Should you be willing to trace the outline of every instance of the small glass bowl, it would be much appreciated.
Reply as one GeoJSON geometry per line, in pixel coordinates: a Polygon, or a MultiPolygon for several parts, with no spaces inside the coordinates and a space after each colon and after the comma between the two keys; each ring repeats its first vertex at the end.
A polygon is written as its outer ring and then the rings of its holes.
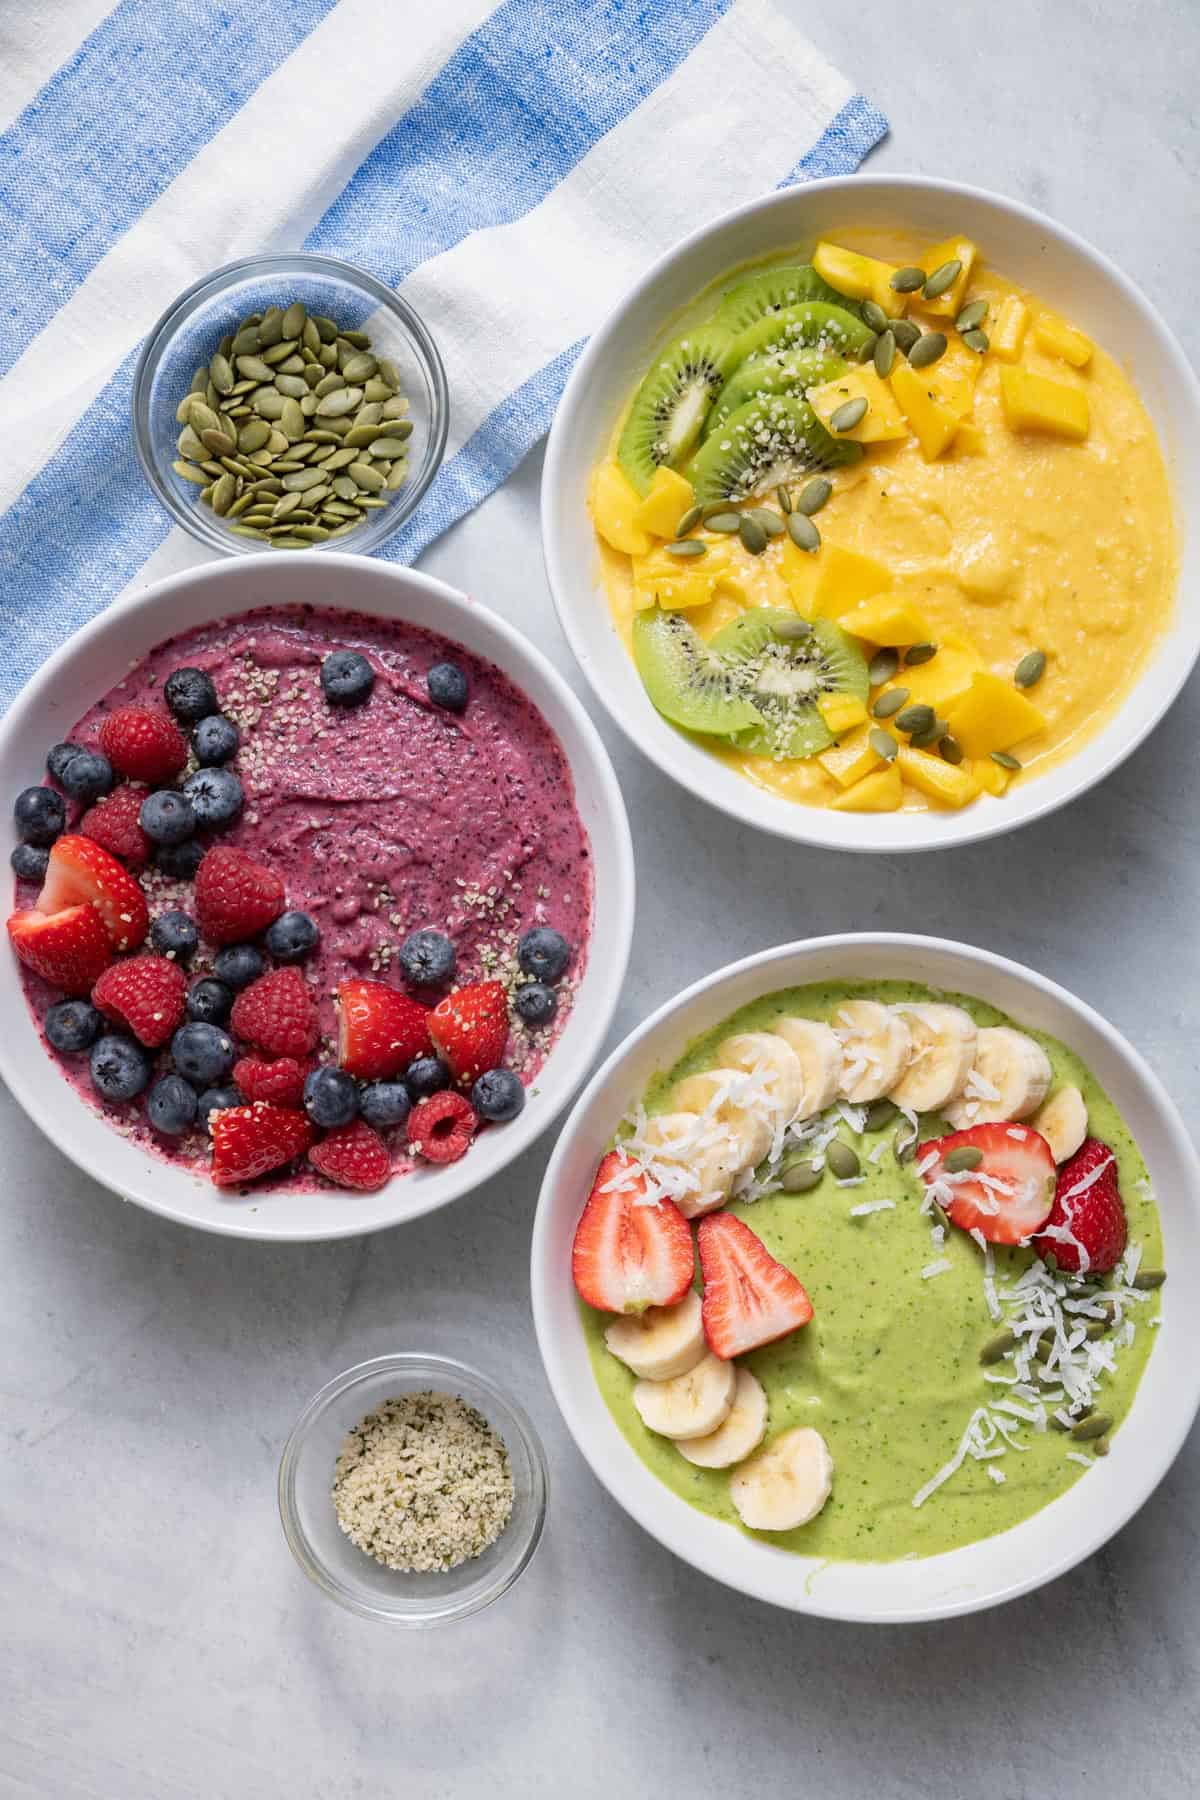
{"type": "Polygon", "coordinates": [[[405,1626],[440,1625],[483,1609],[507,1591],[529,1564],[538,1545],[545,1519],[548,1476],[542,1449],[527,1415],[483,1374],[452,1358],[401,1352],[360,1363],[330,1381],[310,1401],[288,1439],[279,1465],[278,1498],[284,1533],[300,1567],[330,1597],[356,1614],[405,1626]],[[457,1395],[484,1415],[507,1446],[514,1487],[513,1511],[501,1536],[484,1553],[445,1572],[403,1573],[387,1568],[356,1547],[339,1527],[331,1494],[335,1462],[347,1432],[385,1401],[407,1392],[429,1390],[457,1395]]]}
{"type": "Polygon", "coordinates": [[[207,545],[231,555],[265,550],[267,542],[237,535],[199,499],[200,488],[178,476],[171,465],[178,459],[176,411],[198,367],[208,364],[222,337],[233,331],[247,314],[299,299],[311,313],[332,318],[341,328],[368,330],[374,352],[397,363],[410,404],[409,479],[384,508],[372,509],[361,527],[327,542],[338,551],[370,552],[392,535],[410,517],[441,464],[449,425],[448,391],[443,363],[427,327],[408,304],[368,272],[330,257],[297,252],[246,258],[217,270],[179,295],[150,332],[136,367],[133,384],[133,427],[136,450],[152,490],[176,523],[207,545]]]}

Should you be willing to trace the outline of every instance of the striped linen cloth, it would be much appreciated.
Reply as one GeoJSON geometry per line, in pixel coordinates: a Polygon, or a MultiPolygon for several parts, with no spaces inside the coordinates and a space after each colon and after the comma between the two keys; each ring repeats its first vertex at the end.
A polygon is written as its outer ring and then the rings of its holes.
{"type": "Polygon", "coordinates": [[[655,256],[699,222],[778,184],[852,171],[888,125],[766,0],[436,0],[399,6],[379,0],[157,0],[10,0],[0,13],[0,583],[0,708],[57,644],[124,591],[209,554],[169,522],[147,489],[130,440],[130,382],[141,339],[177,293],[214,267],[261,249],[309,248],[363,265],[407,297],[430,324],[448,368],[452,417],[445,464],[412,518],[380,553],[405,563],[500,485],[548,428],[569,369],[587,335],[655,256]]]}

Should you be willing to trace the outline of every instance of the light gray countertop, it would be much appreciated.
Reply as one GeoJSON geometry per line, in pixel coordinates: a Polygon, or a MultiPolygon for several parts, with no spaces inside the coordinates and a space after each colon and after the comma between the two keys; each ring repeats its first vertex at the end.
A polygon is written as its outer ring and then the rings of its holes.
{"type": "MultiPolygon", "coordinates": [[[[733,1595],[673,1560],[615,1507],[568,1440],[541,1374],[528,1313],[527,1244],[547,1141],[487,1191],[407,1228],[357,1242],[277,1249],[190,1234],[122,1203],[86,1180],[0,1095],[5,1195],[1,1276],[0,1793],[79,1800],[244,1800],[372,1795],[454,1796],[824,1792],[842,1799],[1071,1800],[1114,1786],[1160,1800],[1197,1791],[1200,1598],[1196,1437],[1145,1509],[1103,1552],[1067,1578],[996,1613],[932,1627],[876,1631],[800,1619],[733,1595]],[[273,1494],[280,1443],[305,1400],[325,1378],[363,1355],[405,1345],[438,1347],[481,1360],[523,1399],[543,1434],[553,1478],[549,1525],[535,1564],[505,1601],[464,1625],[414,1638],[343,1615],[304,1580],[283,1544],[273,1494]]],[[[1195,999],[1200,876],[1194,793],[1200,694],[1195,682],[1150,743],[1097,793],[1019,836],[949,856],[874,861],[804,852],[743,832],[667,783],[601,718],[632,817],[640,883],[639,935],[612,1042],[685,982],[773,942],[850,926],[926,930],[967,939],[1032,963],[1097,1005],[1144,1051],[1190,1117],[1200,1113],[1195,999]]],[[[795,18],[893,122],[871,168],[949,174],[1032,201],[1100,245],[1143,284],[1196,355],[1200,246],[1194,226],[1200,14],[1184,0],[1059,4],[1039,0],[866,14],[790,0],[795,18]]],[[[424,559],[424,567],[475,593],[535,635],[580,691],[540,573],[537,455],[497,496],[424,559]]]]}

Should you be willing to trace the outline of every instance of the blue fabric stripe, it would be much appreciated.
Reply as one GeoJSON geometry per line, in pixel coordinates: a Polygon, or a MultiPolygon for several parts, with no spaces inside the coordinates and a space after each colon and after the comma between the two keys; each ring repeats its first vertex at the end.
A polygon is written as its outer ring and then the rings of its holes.
{"type": "Polygon", "coordinates": [[[144,0],[122,0],[0,138],[0,318],[0,374],[5,372],[106,253],[337,3],[333,0],[177,0],[149,6],[144,0]]]}
{"type": "Polygon", "coordinates": [[[783,186],[854,172],[868,153],[888,132],[888,119],[861,95],[855,94],[840,110],[818,140],[778,186],[783,186]]]}

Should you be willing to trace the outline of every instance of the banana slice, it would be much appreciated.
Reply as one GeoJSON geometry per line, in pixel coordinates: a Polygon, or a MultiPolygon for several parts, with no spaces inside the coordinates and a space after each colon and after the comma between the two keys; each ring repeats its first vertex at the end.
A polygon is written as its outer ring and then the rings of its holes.
{"type": "Polygon", "coordinates": [[[676,1107],[711,1119],[728,1130],[739,1142],[744,1167],[755,1167],[770,1149],[775,1134],[772,1111],[765,1093],[754,1093],[741,1070],[723,1067],[698,1073],[684,1079],[676,1088],[674,1098],[676,1107]]]}
{"type": "Polygon", "coordinates": [[[908,1065],[912,1041],[908,1023],[902,1014],[879,1002],[868,1000],[849,1000],[838,1006],[831,1023],[842,1048],[844,1064],[840,1085],[840,1096],[852,1104],[865,1104],[889,1094],[900,1080],[908,1065]]]}
{"type": "Polygon", "coordinates": [[[725,1126],[713,1120],[705,1121],[694,1113],[675,1112],[654,1116],[630,1146],[688,1220],[721,1206],[732,1191],[733,1183],[746,1164],[740,1140],[725,1126]]]}
{"type": "Polygon", "coordinates": [[[1088,1117],[1086,1104],[1079,1089],[1071,1084],[1056,1091],[1033,1116],[1031,1124],[1048,1143],[1056,1164],[1062,1164],[1075,1154],[1083,1143],[1088,1131],[1088,1117]]]}
{"type": "Polygon", "coordinates": [[[730,1482],[730,1495],[744,1525],[758,1531],[785,1531],[805,1524],[819,1513],[831,1493],[834,1469],[833,1460],[823,1437],[812,1427],[797,1427],[782,1434],[733,1473],[730,1482]]]}
{"type": "Polygon", "coordinates": [[[658,1381],[640,1380],[634,1386],[632,1396],[634,1405],[647,1429],[674,1439],[690,1439],[708,1436],[724,1423],[732,1408],[736,1385],[736,1370],[732,1362],[724,1361],[709,1353],[691,1369],[669,1380],[658,1381]]]}
{"type": "Polygon", "coordinates": [[[974,1062],[978,1036],[977,1026],[965,1010],[952,1004],[931,1003],[908,1005],[901,1009],[910,1031],[912,1046],[911,1059],[898,1084],[890,1091],[890,1098],[898,1105],[920,1113],[940,1110],[963,1091],[974,1062]]]}
{"type": "Polygon", "coordinates": [[[767,1397],[759,1381],[747,1369],[738,1369],[732,1407],[725,1421],[713,1432],[702,1438],[678,1441],[677,1448],[690,1463],[707,1468],[724,1468],[740,1462],[756,1449],[765,1434],[767,1419],[767,1397]]]}
{"type": "Polygon", "coordinates": [[[605,1343],[610,1352],[643,1380],[666,1381],[687,1373],[703,1359],[708,1349],[702,1326],[701,1298],[693,1289],[683,1300],[672,1306],[650,1307],[641,1313],[618,1316],[605,1330],[605,1343]]]}
{"type": "Polygon", "coordinates": [[[776,1034],[790,1046],[799,1061],[802,1078],[802,1090],[797,1105],[797,1116],[806,1119],[821,1113],[832,1104],[838,1093],[843,1069],[842,1045],[832,1028],[826,1023],[799,1017],[783,1017],[776,1022],[776,1034]]]}
{"type": "Polygon", "coordinates": [[[956,1131],[981,1123],[1025,1120],[1038,1109],[1046,1097],[1052,1077],[1051,1065],[1045,1051],[1029,1036],[1008,1026],[984,1028],[978,1032],[975,1060],[962,1094],[944,1109],[944,1116],[956,1131]]]}
{"type": "Polygon", "coordinates": [[[723,1041],[718,1050],[719,1059],[725,1064],[759,1078],[774,1105],[774,1109],[783,1124],[791,1123],[803,1096],[804,1084],[803,1070],[795,1051],[782,1036],[767,1032],[746,1032],[733,1035],[723,1041]]]}

